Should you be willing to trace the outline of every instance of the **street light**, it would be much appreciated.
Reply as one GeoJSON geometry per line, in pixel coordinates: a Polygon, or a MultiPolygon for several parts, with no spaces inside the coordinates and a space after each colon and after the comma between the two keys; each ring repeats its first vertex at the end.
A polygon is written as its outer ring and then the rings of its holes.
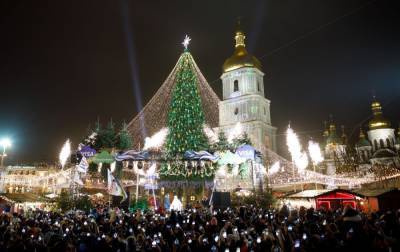
{"type": "Polygon", "coordinates": [[[7,156],[6,151],[7,148],[11,147],[11,140],[8,138],[3,138],[0,142],[0,144],[3,148],[3,152],[1,156],[1,162],[0,167],[3,167],[4,158],[7,156]]]}

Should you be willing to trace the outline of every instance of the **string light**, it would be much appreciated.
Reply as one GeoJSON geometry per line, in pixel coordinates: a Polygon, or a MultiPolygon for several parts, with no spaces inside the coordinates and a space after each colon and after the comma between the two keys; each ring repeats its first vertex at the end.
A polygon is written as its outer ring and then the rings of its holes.
{"type": "MultiPolygon", "coordinates": [[[[344,186],[351,187],[358,187],[362,185],[376,181],[376,176],[372,173],[368,173],[364,175],[352,174],[327,175],[307,170],[297,176],[295,180],[290,177],[292,164],[289,161],[272,152],[267,154],[269,155],[274,163],[269,170],[270,183],[273,188],[287,187],[289,185],[295,184],[318,183],[328,185],[332,187],[344,186]],[[278,160],[280,164],[280,170],[277,164],[278,160]],[[274,170],[279,170],[275,174],[274,170]]],[[[51,189],[60,188],[68,188],[70,181],[72,178],[72,169],[66,169],[44,176],[32,176],[9,174],[5,174],[1,179],[0,185],[5,188],[18,186],[19,187],[23,186],[28,188],[37,187],[41,187],[50,181],[54,181],[50,185],[51,189]]],[[[400,172],[386,177],[386,179],[391,179],[400,177],[400,172]]],[[[225,176],[229,173],[225,169],[219,170],[219,175],[225,176]]],[[[197,181],[184,181],[184,183],[194,185],[197,181]]],[[[123,184],[133,184],[133,181],[125,180],[124,179],[123,184]]],[[[143,176],[149,175],[153,172],[143,172],[143,176]]],[[[170,183],[167,181],[160,181],[160,184],[170,183]]],[[[177,185],[182,185],[182,183],[173,182],[177,185]]],[[[174,186],[172,182],[170,182],[172,187],[174,186]]],[[[208,187],[212,187],[211,183],[208,187]]]]}

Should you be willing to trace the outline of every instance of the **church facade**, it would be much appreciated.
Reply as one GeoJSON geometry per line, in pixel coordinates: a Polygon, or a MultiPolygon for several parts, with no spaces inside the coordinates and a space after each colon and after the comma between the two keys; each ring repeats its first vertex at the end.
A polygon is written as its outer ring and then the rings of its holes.
{"type": "Polygon", "coordinates": [[[395,129],[391,127],[390,121],[384,117],[380,102],[374,99],[371,105],[372,114],[372,119],[369,121],[368,126],[369,130],[367,131],[368,139],[366,139],[361,129],[360,134],[359,142],[356,146],[357,152],[361,161],[365,163],[369,161],[373,165],[393,165],[400,168],[400,161],[399,157],[400,145],[400,131],[398,131],[398,136],[396,138],[395,129]]]}
{"type": "Polygon", "coordinates": [[[219,130],[223,131],[228,135],[231,130],[239,123],[242,125],[243,131],[247,133],[254,147],[258,150],[263,153],[268,149],[276,151],[276,133],[277,129],[271,124],[270,105],[270,101],[265,97],[264,82],[264,74],[259,60],[255,57],[247,52],[245,45],[245,33],[238,27],[235,33],[235,47],[233,55],[226,60],[223,65],[223,72],[221,76],[222,84],[222,100],[219,104],[219,130]]]}
{"type": "Polygon", "coordinates": [[[368,123],[368,129],[365,133],[361,127],[359,134],[359,138],[354,147],[349,145],[343,127],[341,136],[337,136],[336,126],[332,121],[329,126],[324,132],[325,144],[325,158],[326,174],[332,175],[336,173],[337,169],[341,166],[352,166],[359,171],[367,171],[374,167],[391,167],[395,169],[400,169],[400,127],[396,134],[395,129],[391,125],[390,121],[384,117],[382,107],[379,101],[375,99],[371,104],[372,118],[368,123]]]}

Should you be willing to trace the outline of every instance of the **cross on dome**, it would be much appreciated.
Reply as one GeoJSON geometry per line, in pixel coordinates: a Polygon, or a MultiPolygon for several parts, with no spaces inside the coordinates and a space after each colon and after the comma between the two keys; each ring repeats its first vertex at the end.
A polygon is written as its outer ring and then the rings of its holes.
{"type": "Polygon", "coordinates": [[[187,49],[187,48],[191,40],[191,38],[187,35],[185,35],[184,42],[183,40],[182,44],[184,47],[186,51],[187,49]]]}

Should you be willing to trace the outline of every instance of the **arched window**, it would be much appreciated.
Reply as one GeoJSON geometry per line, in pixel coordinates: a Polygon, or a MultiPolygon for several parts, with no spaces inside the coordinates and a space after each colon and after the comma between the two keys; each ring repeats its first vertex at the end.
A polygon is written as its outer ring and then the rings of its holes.
{"type": "Polygon", "coordinates": [[[375,150],[378,149],[378,143],[376,139],[375,138],[374,143],[375,150]]]}
{"type": "Polygon", "coordinates": [[[240,109],[236,108],[235,107],[234,114],[237,115],[238,114],[238,110],[240,109]]]}
{"type": "Polygon", "coordinates": [[[239,85],[238,80],[235,80],[234,83],[234,92],[240,91],[239,90],[239,85]]]}
{"type": "Polygon", "coordinates": [[[386,139],[387,147],[390,148],[391,147],[391,143],[389,138],[386,139]]]}
{"type": "Polygon", "coordinates": [[[383,139],[381,139],[379,140],[380,146],[380,148],[384,148],[385,146],[384,147],[384,143],[383,139]]]}
{"type": "Polygon", "coordinates": [[[257,91],[260,92],[261,90],[260,86],[260,82],[258,80],[257,83],[257,91]]]}

